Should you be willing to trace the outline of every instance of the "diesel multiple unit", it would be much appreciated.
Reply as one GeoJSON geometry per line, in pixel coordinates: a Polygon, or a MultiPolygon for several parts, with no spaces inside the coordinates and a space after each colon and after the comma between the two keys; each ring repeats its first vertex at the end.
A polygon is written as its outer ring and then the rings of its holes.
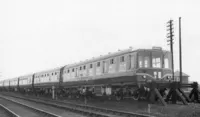
{"type": "Polygon", "coordinates": [[[130,48],[126,50],[120,51],[88,60],[74,64],[72,64],[57,68],[36,73],[22,76],[11,79],[0,81],[0,85],[1,89],[16,91],[33,92],[37,93],[42,91],[45,93],[52,92],[53,88],[57,90],[57,94],[65,94],[78,95],[78,93],[82,93],[86,90],[90,91],[95,95],[115,95],[123,86],[123,92],[131,95],[130,91],[131,92],[136,91],[139,87],[147,82],[157,81],[161,82],[170,81],[172,73],[171,66],[171,56],[169,51],[162,50],[162,48],[158,47],[154,47],[151,49],[140,49],[134,50],[130,48]]]}

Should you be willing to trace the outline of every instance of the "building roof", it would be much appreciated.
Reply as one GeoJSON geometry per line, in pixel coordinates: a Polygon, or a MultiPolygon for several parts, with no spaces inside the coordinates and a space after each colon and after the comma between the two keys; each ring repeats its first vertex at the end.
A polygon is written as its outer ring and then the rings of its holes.
{"type": "MultiPolygon", "coordinates": [[[[180,71],[176,71],[174,74],[174,76],[179,77],[180,75],[180,71]]],[[[189,76],[188,74],[187,76],[187,74],[182,72],[182,76],[190,77],[189,76]]]]}

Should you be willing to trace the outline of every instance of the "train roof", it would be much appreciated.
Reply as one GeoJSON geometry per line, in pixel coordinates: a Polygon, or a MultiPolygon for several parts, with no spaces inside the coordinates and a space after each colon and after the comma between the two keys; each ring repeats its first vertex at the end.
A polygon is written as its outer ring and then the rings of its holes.
{"type": "Polygon", "coordinates": [[[123,54],[127,54],[128,53],[133,52],[133,50],[131,46],[129,49],[121,50],[116,51],[118,52],[114,52],[112,53],[110,52],[106,55],[100,55],[100,56],[95,58],[94,56],[93,58],[88,60],[88,59],[84,61],[82,61],[78,63],[71,64],[64,66],[67,67],[71,67],[79,65],[81,65],[93,62],[98,61],[104,59],[106,59],[112,57],[118,56],[123,54]]]}
{"type": "Polygon", "coordinates": [[[11,81],[18,80],[18,77],[14,78],[8,79],[11,81]]]}
{"type": "Polygon", "coordinates": [[[159,47],[152,47],[152,49],[135,49],[135,50],[131,47],[128,49],[123,50],[119,50],[116,52],[110,53],[110,52],[106,55],[100,56],[95,58],[94,56],[93,58],[88,60],[88,59],[84,61],[82,61],[78,63],[71,64],[64,66],[67,68],[76,66],[85,64],[98,61],[100,60],[109,58],[122,55],[125,54],[136,51],[158,51],[169,52],[161,49],[163,48],[159,47]]]}
{"type": "Polygon", "coordinates": [[[22,75],[17,78],[21,79],[26,78],[32,76],[34,74],[25,74],[27,75],[22,75]]]}
{"type": "Polygon", "coordinates": [[[57,67],[57,68],[46,70],[39,72],[34,73],[36,74],[36,75],[45,73],[57,71],[61,69],[63,67],[57,67]]]}
{"type": "Polygon", "coordinates": [[[7,80],[3,80],[3,82],[9,82],[11,80],[9,79],[5,79],[7,80]]]}

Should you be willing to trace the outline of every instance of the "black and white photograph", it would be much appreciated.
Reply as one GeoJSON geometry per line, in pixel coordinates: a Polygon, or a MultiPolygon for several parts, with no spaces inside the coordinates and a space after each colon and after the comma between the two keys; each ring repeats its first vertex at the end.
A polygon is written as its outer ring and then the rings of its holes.
{"type": "Polygon", "coordinates": [[[198,0],[0,0],[0,117],[200,117],[200,78],[199,74],[200,56],[200,1],[198,0]]]}

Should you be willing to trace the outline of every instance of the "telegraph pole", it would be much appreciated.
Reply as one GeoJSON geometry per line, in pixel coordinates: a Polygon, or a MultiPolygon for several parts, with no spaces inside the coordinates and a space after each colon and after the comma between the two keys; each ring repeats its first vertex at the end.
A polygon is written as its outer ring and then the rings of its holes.
{"type": "Polygon", "coordinates": [[[169,42],[171,54],[171,58],[172,62],[171,61],[172,71],[172,79],[175,80],[174,77],[174,63],[173,50],[173,43],[174,31],[173,24],[173,20],[169,20],[167,23],[167,31],[169,31],[167,34],[167,38],[168,38],[170,39],[166,41],[169,42]]]}
{"type": "Polygon", "coordinates": [[[180,84],[182,84],[182,48],[181,35],[181,17],[179,17],[179,52],[180,66],[180,84]]]}

